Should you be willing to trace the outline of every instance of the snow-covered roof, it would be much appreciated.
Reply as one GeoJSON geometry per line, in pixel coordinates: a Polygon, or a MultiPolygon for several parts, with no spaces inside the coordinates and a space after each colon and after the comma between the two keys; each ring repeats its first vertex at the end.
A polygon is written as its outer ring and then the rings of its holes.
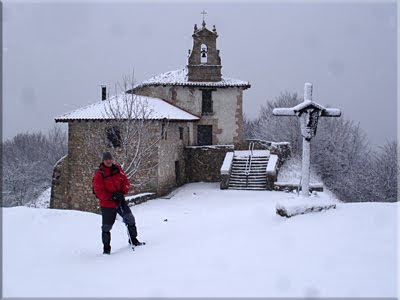
{"type": "Polygon", "coordinates": [[[55,118],[55,122],[67,122],[75,120],[109,120],[116,119],[115,114],[110,113],[111,109],[118,112],[118,119],[123,118],[129,119],[133,118],[140,119],[157,120],[166,119],[171,120],[194,121],[199,120],[199,117],[185,111],[161,99],[150,97],[128,94],[119,94],[121,95],[110,97],[109,99],[91,104],[73,111],[61,115],[55,118]],[[131,107],[141,108],[145,107],[145,117],[142,117],[138,114],[132,114],[133,108],[131,107]],[[127,105],[130,101],[134,101],[137,103],[132,106],[127,105]]]}
{"type": "Polygon", "coordinates": [[[181,69],[160,74],[155,76],[136,85],[133,89],[139,88],[145,86],[166,85],[185,86],[198,86],[221,87],[240,87],[249,88],[251,84],[247,81],[244,81],[236,79],[227,78],[222,75],[221,81],[213,82],[200,82],[188,81],[188,77],[187,75],[188,71],[187,67],[181,69]]]}
{"type": "Polygon", "coordinates": [[[319,104],[310,100],[304,100],[304,101],[300,103],[291,109],[293,109],[295,111],[299,111],[309,106],[313,106],[321,110],[326,110],[326,108],[319,104]]]}

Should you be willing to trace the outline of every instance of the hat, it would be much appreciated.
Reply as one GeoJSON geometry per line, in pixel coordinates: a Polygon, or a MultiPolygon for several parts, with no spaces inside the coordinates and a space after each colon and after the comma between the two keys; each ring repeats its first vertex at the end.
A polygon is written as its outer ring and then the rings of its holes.
{"type": "Polygon", "coordinates": [[[112,156],[110,152],[104,152],[103,155],[102,159],[103,161],[106,160],[112,159],[112,156]]]}

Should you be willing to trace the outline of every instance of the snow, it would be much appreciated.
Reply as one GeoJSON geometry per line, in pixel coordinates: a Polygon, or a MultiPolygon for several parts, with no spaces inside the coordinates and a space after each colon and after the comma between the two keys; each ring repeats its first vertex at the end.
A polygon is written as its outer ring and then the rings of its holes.
{"type": "MultiPolygon", "coordinates": [[[[301,159],[295,158],[292,157],[284,162],[279,171],[277,181],[282,183],[283,184],[299,184],[301,177],[302,168],[302,164],[301,159]]],[[[311,167],[310,174],[310,183],[313,184],[320,184],[321,180],[315,173],[313,169],[311,167]]]]}
{"type": "Polygon", "coordinates": [[[304,101],[295,106],[291,108],[277,108],[273,109],[273,115],[280,116],[296,116],[296,113],[309,107],[314,107],[325,112],[326,108],[319,104],[310,100],[304,100],[304,101]]]}
{"type": "Polygon", "coordinates": [[[139,198],[147,196],[153,195],[156,193],[146,192],[144,193],[142,193],[130,196],[126,196],[125,198],[128,202],[129,201],[139,198]]]}
{"type": "Polygon", "coordinates": [[[149,79],[142,82],[133,88],[136,89],[144,86],[165,85],[193,86],[199,86],[222,87],[242,87],[249,88],[250,84],[249,82],[236,79],[227,78],[223,76],[221,81],[215,82],[198,82],[188,81],[188,77],[187,75],[188,71],[187,67],[178,70],[170,71],[155,76],[149,79]]]}
{"type": "MultiPolygon", "coordinates": [[[[107,100],[98,102],[62,115],[55,118],[56,122],[67,122],[73,120],[88,120],[111,119],[115,118],[108,112],[110,106],[121,112],[123,116],[128,117],[128,112],[132,109],[124,109],[127,101],[131,96],[128,94],[120,94],[110,98],[107,100]]],[[[164,119],[174,120],[193,121],[199,120],[199,117],[191,114],[161,99],[150,97],[134,95],[132,99],[137,102],[139,107],[147,107],[146,109],[149,113],[146,118],[155,120],[164,119]]]]}
{"type": "MultiPolygon", "coordinates": [[[[275,181],[277,182],[274,182],[274,186],[286,187],[291,186],[299,186],[299,182],[295,183],[291,182],[275,181]]],[[[313,189],[320,188],[324,188],[323,184],[319,183],[316,183],[312,184],[312,183],[308,186],[311,188],[315,188],[313,189]]]]}
{"type": "Polygon", "coordinates": [[[305,83],[304,88],[304,99],[307,100],[312,100],[312,93],[313,87],[312,83],[305,83]]]}
{"type": "Polygon", "coordinates": [[[25,205],[29,207],[40,208],[49,208],[50,206],[51,188],[51,187],[41,193],[38,198],[31,202],[27,204],[25,205]]]}
{"type": "Polygon", "coordinates": [[[273,109],[273,115],[276,116],[296,116],[295,112],[294,112],[293,108],[277,108],[273,109]]]}
{"type": "Polygon", "coordinates": [[[270,151],[268,150],[252,150],[254,151],[246,150],[237,150],[233,152],[236,157],[247,157],[252,154],[253,157],[268,156],[270,155],[270,151]]]}
{"type": "Polygon", "coordinates": [[[305,109],[306,108],[310,107],[314,107],[320,110],[324,110],[327,109],[323,106],[313,101],[309,100],[304,100],[304,101],[292,108],[295,112],[297,112],[305,109]]]}
{"type": "Polygon", "coordinates": [[[184,148],[193,149],[201,149],[199,148],[208,149],[221,149],[225,148],[234,149],[234,145],[203,145],[201,146],[187,146],[184,148]]]}
{"type": "Polygon", "coordinates": [[[266,171],[269,172],[275,173],[276,171],[278,160],[278,156],[276,155],[270,155],[267,166],[266,171]]]}
{"type": "Polygon", "coordinates": [[[226,175],[230,173],[230,171],[233,159],[233,152],[227,152],[224,159],[223,163],[220,170],[220,174],[222,175],[226,175]]]}
{"type": "MultiPolygon", "coordinates": [[[[133,253],[128,246],[125,228],[119,218],[112,230],[112,252],[110,256],[103,256],[100,234],[101,216],[96,214],[69,210],[39,209],[23,207],[3,208],[3,297],[200,297],[212,296],[223,297],[395,297],[399,280],[396,270],[398,232],[396,226],[398,203],[338,203],[337,208],[318,213],[306,214],[287,219],[275,214],[276,203],[286,200],[295,202],[299,199],[295,194],[270,191],[253,191],[219,190],[219,183],[196,183],[184,185],[170,200],[157,199],[132,207],[137,222],[139,234],[138,238],[147,242],[147,246],[137,247],[133,253]]],[[[319,193],[319,199],[329,198],[323,193],[319,193]]]]}
{"type": "Polygon", "coordinates": [[[303,213],[308,210],[318,208],[323,208],[327,209],[336,207],[337,203],[339,203],[338,199],[333,198],[329,198],[329,196],[325,196],[324,198],[320,198],[316,192],[309,197],[300,197],[290,198],[284,199],[277,202],[276,206],[276,210],[284,210],[288,216],[294,216],[303,213]]]}

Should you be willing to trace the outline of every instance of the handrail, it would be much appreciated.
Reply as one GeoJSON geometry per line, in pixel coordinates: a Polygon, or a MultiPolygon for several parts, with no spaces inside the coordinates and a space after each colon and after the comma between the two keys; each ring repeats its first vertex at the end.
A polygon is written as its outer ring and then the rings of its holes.
{"type": "Polygon", "coordinates": [[[245,174],[246,176],[246,188],[248,185],[248,177],[250,173],[252,161],[253,152],[254,146],[254,142],[250,142],[249,145],[249,151],[250,153],[247,161],[246,162],[245,174]]]}

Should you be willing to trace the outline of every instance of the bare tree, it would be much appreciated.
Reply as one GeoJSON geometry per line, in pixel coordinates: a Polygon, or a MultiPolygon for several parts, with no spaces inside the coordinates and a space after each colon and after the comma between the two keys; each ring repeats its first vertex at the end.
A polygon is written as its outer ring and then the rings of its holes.
{"type": "MultiPolygon", "coordinates": [[[[122,168],[134,186],[139,187],[148,183],[155,178],[151,173],[154,172],[158,165],[157,158],[160,141],[164,138],[167,133],[168,121],[165,119],[160,121],[154,109],[153,105],[144,97],[128,92],[135,87],[133,76],[123,78],[122,82],[115,85],[114,96],[109,96],[104,102],[103,118],[102,126],[98,122],[88,122],[86,133],[86,142],[90,145],[99,145],[99,142],[104,145],[105,150],[109,149],[114,153],[115,160],[122,168]]],[[[88,146],[85,151],[89,151],[94,147],[88,146]]]]}

